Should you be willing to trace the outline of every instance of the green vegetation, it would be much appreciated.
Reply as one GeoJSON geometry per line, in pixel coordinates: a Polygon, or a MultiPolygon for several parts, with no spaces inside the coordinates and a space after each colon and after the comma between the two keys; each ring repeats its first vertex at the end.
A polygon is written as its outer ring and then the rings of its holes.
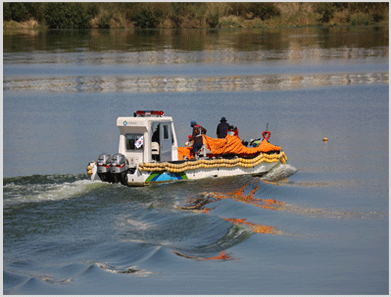
{"type": "Polygon", "coordinates": [[[122,2],[118,3],[104,2],[3,2],[3,28],[34,27],[43,27],[57,29],[74,29],[97,28],[105,29],[124,28],[238,28],[242,27],[253,28],[291,26],[303,26],[366,25],[388,25],[389,15],[389,2],[316,2],[312,3],[286,2],[178,2],[122,2]]]}
{"type": "Polygon", "coordinates": [[[44,19],[47,26],[51,29],[84,29],[90,27],[90,20],[97,15],[98,11],[96,4],[86,3],[78,3],[60,2],[58,3],[54,2],[50,2],[43,5],[44,13],[44,19]]]}

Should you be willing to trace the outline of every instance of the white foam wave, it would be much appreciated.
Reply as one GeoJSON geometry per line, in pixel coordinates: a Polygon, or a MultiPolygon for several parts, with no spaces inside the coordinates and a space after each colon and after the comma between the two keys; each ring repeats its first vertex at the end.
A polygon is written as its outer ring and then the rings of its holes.
{"type": "Polygon", "coordinates": [[[148,230],[156,226],[156,225],[150,223],[139,221],[125,217],[119,217],[117,220],[117,227],[126,228],[126,229],[143,231],[148,230]]]}
{"type": "Polygon", "coordinates": [[[14,183],[10,183],[4,186],[4,194],[3,207],[11,206],[23,203],[63,200],[73,198],[105,185],[103,182],[94,182],[87,180],[79,180],[72,182],[67,182],[59,184],[38,184],[18,185],[14,183]]]}
{"type": "Polygon", "coordinates": [[[267,181],[277,181],[282,180],[292,175],[297,172],[296,168],[288,164],[279,164],[271,170],[264,176],[260,179],[267,181]]]}
{"type": "Polygon", "coordinates": [[[111,273],[124,274],[133,274],[131,275],[146,277],[153,273],[148,271],[141,269],[139,269],[135,266],[133,266],[125,268],[116,267],[111,265],[109,265],[102,263],[95,263],[98,267],[106,271],[111,273]]]}

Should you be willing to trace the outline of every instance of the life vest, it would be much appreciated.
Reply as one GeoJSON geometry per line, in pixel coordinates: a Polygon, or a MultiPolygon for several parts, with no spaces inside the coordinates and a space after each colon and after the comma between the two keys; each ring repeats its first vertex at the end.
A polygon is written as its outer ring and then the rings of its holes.
{"type": "Polygon", "coordinates": [[[195,137],[201,137],[202,135],[202,131],[201,126],[197,124],[195,127],[195,129],[199,129],[194,131],[196,131],[196,133],[195,137]]]}

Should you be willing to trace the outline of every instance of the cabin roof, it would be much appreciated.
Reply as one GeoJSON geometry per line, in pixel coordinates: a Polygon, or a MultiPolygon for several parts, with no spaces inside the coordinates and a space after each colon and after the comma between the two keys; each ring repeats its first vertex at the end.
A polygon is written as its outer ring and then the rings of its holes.
{"type": "Polygon", "coordinates": [[[173,120],[171,116],[150,116],[142,117],[126,116],[124,117],[118,117],[116,123],[117,126],[121,127],[132,126],[148,126],[150,122],[172,122],[173,120]]]}

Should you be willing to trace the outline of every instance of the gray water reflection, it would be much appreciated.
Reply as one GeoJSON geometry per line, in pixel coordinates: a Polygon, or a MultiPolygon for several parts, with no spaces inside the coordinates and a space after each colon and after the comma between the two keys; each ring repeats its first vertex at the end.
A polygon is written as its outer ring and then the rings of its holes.
{"type": "Polygon", "coordinates": [[[317,61],[335,59],[370,59],[379,58],[388,59],[389,27],[371,27],[341,28],[305,28],[218,30],[95,30],[78,31],[74,30],[28,31],[17,31],[5,32],[3,38],[4,64],[69,63],[75,63],[80,65],[91,64],[105,65],[110,64],[145,64],[222,63],[226,64],[239,63],[247,63],[282,60],[296,63],[305,60],[317,61]]]}
{"type": "Polygon", "coordinates": [[[25,91],[66,92],[111,92],[146,93],[179,92],[222,91],[268,91],[313,88],[311,87],[334,86],[369,84],[388,84],[389,80],[389,74],[384,72],[374,72],[372,73],[343,73],[321,74],[305,74],[301,75],[293,74],[269,75],[205,76],[196,77],[192,76],[107,76],[103,75],[87,76],[43,77],[28,77],[4,78],[3,85],[4,91],[25,91]]]}
{"type": "Polygon", "coordinates": [[[366,84],[388,84],[388,27],[369,27],[341,28],[306,28],[215,30],[88,30],[8,31],[4,33],[3,76],[3,91],[30,91],[35,90],[51,92],[114,92],[143,93],[217,91],[255,91],[300,89],[314,87],[366,84]]]}
{"type": "Polygon", "coordinates": [[[324,49],[314,46],[310,48],[305,48],[297,47],[293,43],[289,48],[276,50],[258,50],[247,52],[243,52],[227,48],[226,49],[214,50],[205,49],[198,52],[178,52],[172,49],[168,49],[134,52],[115,52],[111,51],[88,53],[83,52],[71,53],[65,53],[60,50],[56,52],[40,53],[19,53],[11,55],[4,53],[4,64],[28,64],[45,63],[49,64],[58,63],[66,64],[70,63],[103,65],[108,64],[151,64],[155,65],[166,64],[210,63],[221,64],[219,63],[230,64],[258,62],[280,60],[284,60],[294,63],[305,60],[316,61],[335,59],[371,59],[376,61],[376,58],[388,58],[388,48],[349,48],[345,47],[324,49]]]}

